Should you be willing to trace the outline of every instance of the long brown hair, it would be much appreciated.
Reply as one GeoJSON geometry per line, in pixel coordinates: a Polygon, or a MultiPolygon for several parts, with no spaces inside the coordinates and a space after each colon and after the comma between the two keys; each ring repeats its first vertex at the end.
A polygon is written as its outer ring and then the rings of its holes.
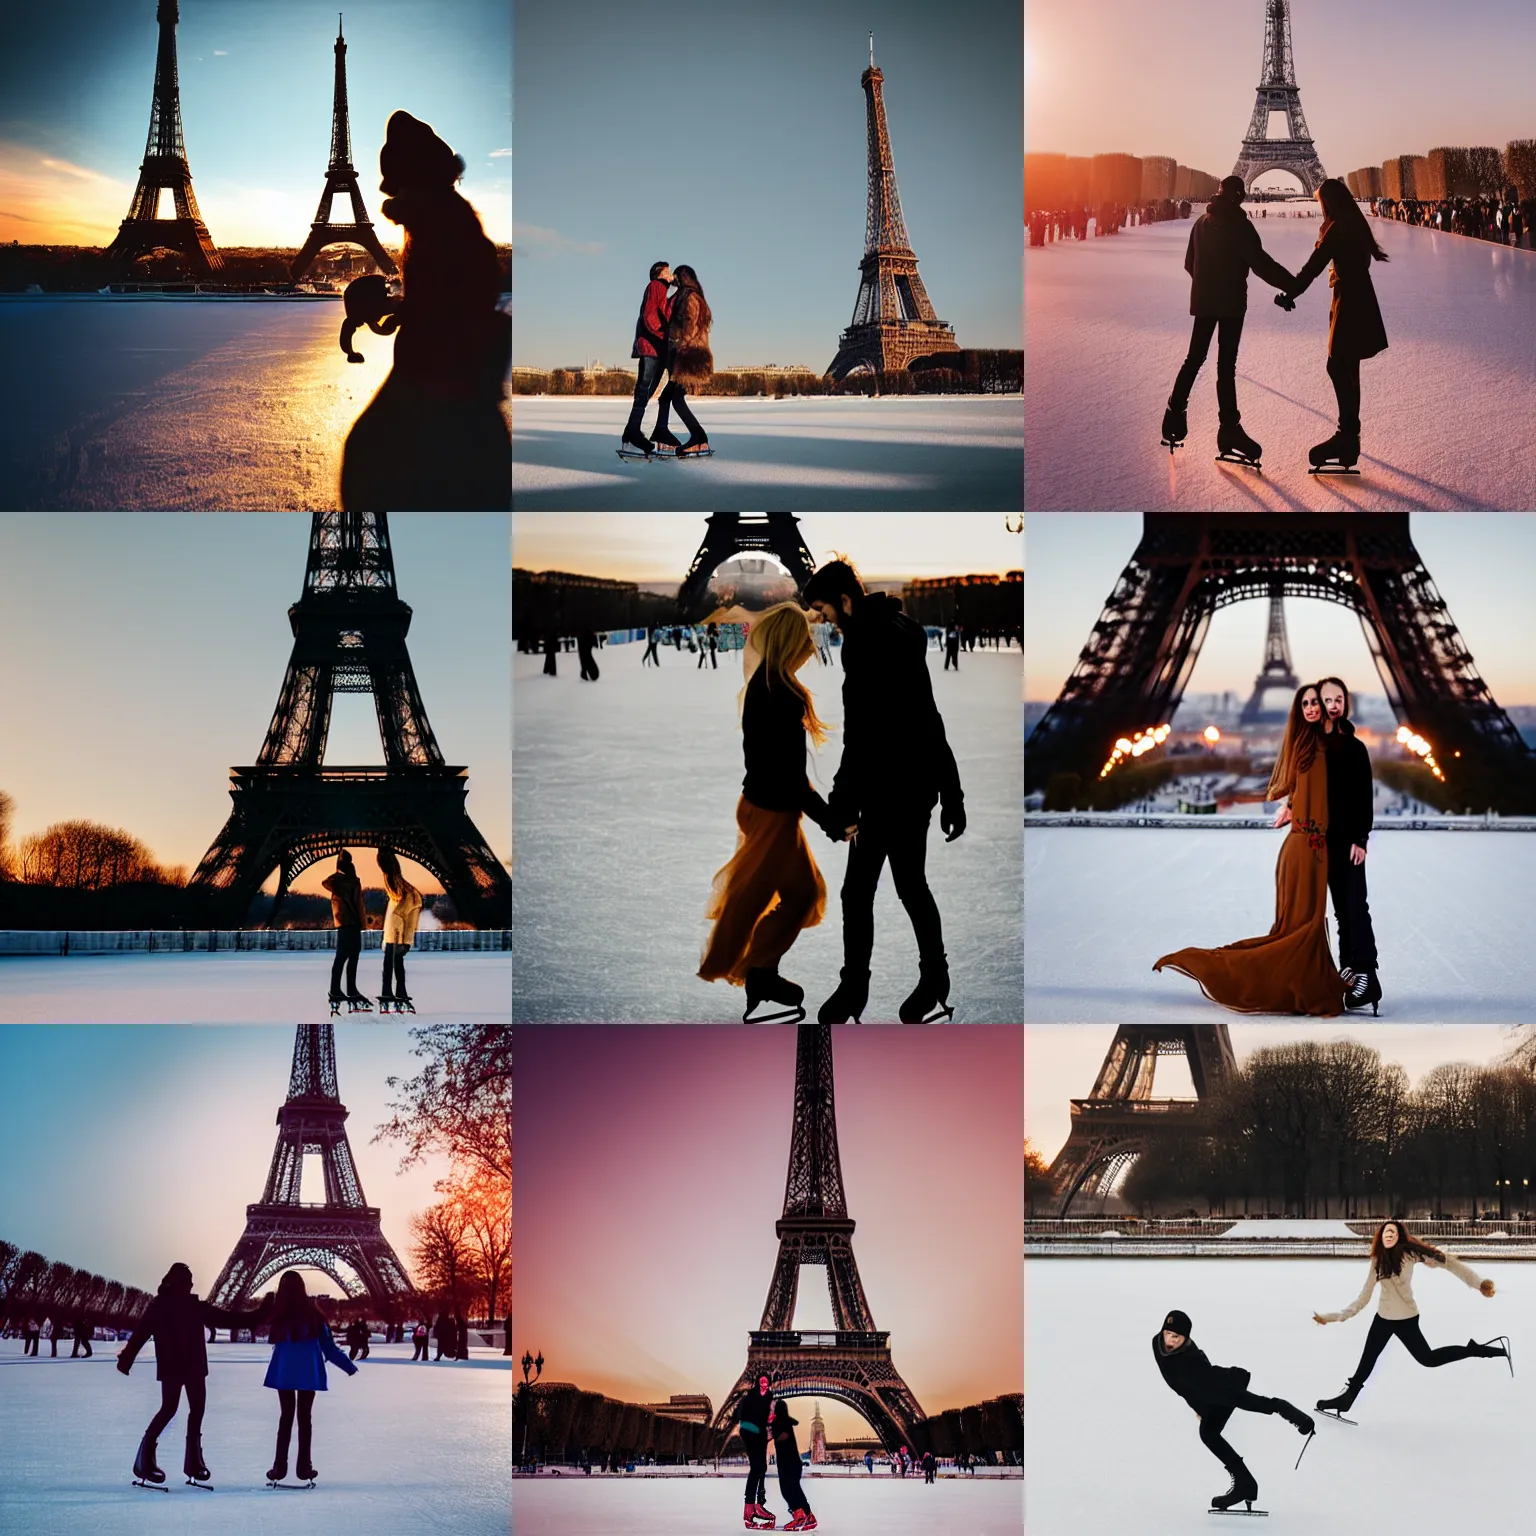
{"type": "Polygon", "coordinates": [[[1316,684],[1308,683],[1297,690],[1289,713],[1282,743],[1271,777],[1265,799],[1271,802],[1284,799],[1294,791],[1300,778],[1314,763],[1320,739],[1321,719],[1316,727],[1303,719],[1302,708],[1303,697],[1309,690],[1316,695],[1321,706],[1320,691],[1316,684]]]}
{"type": "Polygon", "coordinates": [[[691,266],[682,265],[674,268],[674,275],[680,290],[678,297],[681,298],[683,292],[691,292],[697,297],[698,311],[696,318],[696,328],[707,331],[712,323],[712,313],[697,275],[691,266]]]}
{"type": "Polygon", "coordinates": [[[1381,1222],[1373,1238],[1370,1255],[1377,1277],[1383,1279],[1395,1277],[1401,1270],[1405,1254],[1410,1254],[1419,1259],[1432,1259],[1443,1263],[1445,1255],[1442,1251],[1413,1237],[1400,1219],[1381,1222]],[[1395,1226],[1398,1231],[1398,1242],[1391,1248],[1384,1247],[1382,1235],[1387,1225],[1395,1226]]]}
{"type": "Polygon", "coordinates": [[[280,1278],[274,1308],[268,1321],[269,1339],[274,1343],[286,1340],[292,1341],[319,1338],[325,1319],[305,1288],[302,1276],[296,1269],[285,1270],[280,1278]]]}
{"type": "Polygon", "coordinates": [[[1327,220],[1339,226],[1348,239],[1375,259],[1384,262],[1390,259],[1376,240],[1358,204],[1345,183],[1335,178],[1329,178],[1322,183],[1318,190],[1318,198],[1327,220]]]}

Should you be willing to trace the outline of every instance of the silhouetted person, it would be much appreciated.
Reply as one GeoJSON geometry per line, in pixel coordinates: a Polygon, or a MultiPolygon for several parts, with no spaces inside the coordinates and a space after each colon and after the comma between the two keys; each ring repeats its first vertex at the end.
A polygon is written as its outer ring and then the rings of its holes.
{"type": "Polygon", "coordinates": [[[59,1332],[59,1324],[56,1318],[50,1317],[49,1324],[50,1353],[52,1357],[56,1358],[59,1332]]]}
{"type": "Polygon", "coordinates": [[[770,1414],[770,1427],[773,1439],[780,1492],[795,1520],[803,1524],[810,1514],[801,1479],[802,1463],[794,1428],[798,1421],[791,1417],[785,1400],[780,1398],[775,1401],[770,1414]]]}
{"type": "Polygon", "coordinates": [[[545,660],[543,668],[543,674],[552,677],[557,675],[557,659],[559,647],[559,637],[553,630],[546,634],[544,641],[544,648],[545,660]]]}
{"type": "Polygon", "coordinates": [[[960,649],[960,634],[958,629],[952,626],[946,630],[945,639],[945,657],[944,670],[958,670],[958,661],[960,649]]]}
{"type": "Polygon", "coordinates": [[[454,1358],[461,1360],[468,1360],[468,1348],[469,1330],[467,1320],[460,1314],[454,1320],[456,1332],[454,1358]]]}
{"type": "Polygon", "coordinates": [[[430,1335],[426,1322],[418,1322],[414,1325],[412,1337],[414,1349],[412,1360],[425,1362],[427,1358],[427,1352],[430,1335]]]}
{"type": "MultiPolygon", "coordinates": [[[[672,311],[672,301],[667,292],[673,278],[669,263],[659,260],[651,266],[649,280],[642,297],[631,356],[638,360],[637,381],[630,414],[620,441],[647,454],[653,451],[655,442],[643,433],[643,416],[667,363],[667,327],[672,311]]],[[[678,446],[678,440],[669,432],[660,435],[663,442],[673,447],[678,446]]]]}
{"type": "Polygon", "coordinates": [[[580,680],[599,680],[600,672],[594,656],[596,637],[592,629],[581,629],[576,636],[580,663],[580,680]]]}
{"type": "Polygon", "coordinates": [[[366,359],[353,348],[353,337],[364,324],[378,335],[389,335],[397,331],[400,322],[398,307],[389,294],[386,278],[379,274],[372,274],[352,280],[343,291],[345,318],[340,331],[339,343],[349,362],[361,363],[366,359]]]}
{"type": "Polygon", "coordinates": [[[642,665],[649,663],[659,667],[659,656],[657,650],[659,636],[656,626],[647,626],[647,648],[642,659],[642,665]]]}
{"type": "MultiPolygon", "coordinates": [[[[401,262],[403,298],[373,329],[398,329],[391,372],[348,435],[341,474],[341,505],[350,510],[497,510],[510,507],[511,442],[502,408],[510,348],[510,318],[498,309],[502,282],[497,254],[472,206],[454,189],[465,163],[426,123],[398,110],[390,116],[380,160],[383,213],[407,232],[401,262]]],[[[371,322],[376,306],[357,306],[371,322]]]]}
{"type": "Polygon", "coordinates": [[[41,1333],[41,1325],[36,1319],[28,1319],[23,1323],[24,1357],[28,1355],[37,1356],[41,1333]]]}
{"type": "Polygon", "coordinates": [[[91,1339],[91,1326],[83,1316],[76,1320],[73,1330],[73,1345],[70,1358],[76,1358],[80,1352],[80,1347],[84,1345],[84,1355],[88,1358],[93,1354],[91,1339]]]}
{"type": "Polygon", "coordinates": [[[434,1363],[441,1360],[446,1351],[452,1359],[455,1352],[454,1325],[448,1314],[440,1311],[434,1323],[433,1334],[436,1344],[436,1353],[434,1357],[434,1363]]]}
{"type": "Polygon", "coordinates": [[[356,976],[361,949],[361,934],[366,922],[361,883],[356,875],[352,856],[349,850],[344,849],[337,855],[337,871],[321,880],[322,886],[329,892],[337,937],[331,975],[329,999],[333,1005],[346,1001],[368,1007],[367,1000],[358,990],[356,976]],[[342,969],[346,967],[346,994],[341,993],[342,969]]]}
{"type": "Polygon", "coordinates": [[[679,458],[703,452],[708,446],[707,436],[686,402],[686,390],[708,384],[713,374],[713,359],[709,344],[712,314],[695,271],[685,264],[675,269],[676,293],[673,299],[667,333],[669,382],[661,397],[654,440],[664,444],[678,444],[668,429],[669,410],[675,409],[690,433],[689,441],[676,447],[679,458]]]}

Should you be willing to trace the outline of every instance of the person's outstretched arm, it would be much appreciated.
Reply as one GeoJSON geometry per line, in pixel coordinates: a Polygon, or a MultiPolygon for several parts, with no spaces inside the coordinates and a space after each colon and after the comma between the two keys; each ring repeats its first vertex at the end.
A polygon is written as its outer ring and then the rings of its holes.
{"type": "Polygon", "coordinates": [[[136,1326],[124,1347],[118,1354],[117,1369],[124,1375],[128,1374],[137,1355],[151,1335],[154,1326],[155,1308],[153,1302],[136,1326]]]}
{"type": "Polygon", "coordinates": [[[358,1366],[340,1351],[328,1326],[323,1325],[319,1340],[321,1350],[326,1359],[350,1375],[357,1373],[358,1366]]]}
{"type": "Polygon", "coordinates": [[[1445,1269],[1459,1279],[1470,1288],[1478,1290],[1487,1297],[1493,1295],[1493,1281],[1483,1280],[1468,1266],[1448,1251],[1445,1251],[1443,1264],[1433,1258],[1423,1261],[1432,1267],[1445,1269]]]}
{"type": "Polygon", "coordinates": [[[1346,1321],[1355,1315],[1368,1303],[1377,1283],[1377,1278],[1373,1261],[1368,1260],[1368,1270],[1365,1282],[1359,1294],[1347,1308],[1339,1312],[1324,1314],[1313,1312],[1314,1321],[1320,1324],[1346,1321]]]}
{"type": "Polygon", "coordinates": [[[1300,296],[1323,271],[1333,259],[1336,235],[1334,229],[1329,229],[1293,281],[1288,291],[1292,298],[1300,296]]]}
{"type": "Polygon", "coordinates": [[[1296,280],[1291,273],[1271,257],[1264,249],[1257,231],[1250,223],[1248,227],[1251,233],[1249,266],[1254,275],[1287,295],[1293,291],[1296,280]]]}
{"type": "Polygon", "coordinates": [[[258,1326],[270,1316],[275,1304],[275,1294],[269,1293],[260,1300],[256,1307],[248,1310],[235,1310],[221,1308],[205,1300],[200,1303],[200,1315],[204,1325],[231,1329],[258,1326]]]}

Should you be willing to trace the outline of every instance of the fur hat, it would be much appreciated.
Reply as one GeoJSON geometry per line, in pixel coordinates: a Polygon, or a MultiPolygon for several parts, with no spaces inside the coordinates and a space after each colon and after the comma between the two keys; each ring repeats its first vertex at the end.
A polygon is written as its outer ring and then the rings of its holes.
{"type": "Polygon", "coordinates": [[[406,185],[451,187],[465,170],[465,161],[425,123],[402,110],[397,110],[389,118],[386,131],[386,141],[380,152],[381,191],[390,196],[400,193],[406,185]]]}

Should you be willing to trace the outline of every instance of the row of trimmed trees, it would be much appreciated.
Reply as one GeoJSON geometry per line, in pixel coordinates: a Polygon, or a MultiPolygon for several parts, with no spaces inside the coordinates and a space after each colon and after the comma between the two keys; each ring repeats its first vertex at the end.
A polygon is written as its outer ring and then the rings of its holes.
{"type": "Polygon", "coordinates": [[[18,1330],[27,1322],[37,1323],[50,1318],[60,1325],[82,1320],[92,1327],[131,1328],[152,1299],[146,1292],[69,1265],[0,1239],[0,1330],[18,1330]]]}
{"type": "Polygon", "coordinates": [[[1403,155],[1390,158],[1380,166],[1365,167],[1348,173],[1346,180],[1352,195],[1361,200],[1389,199],[1393,201],[1437,202],[1459,198],[1502,198],[1513,190],[1521,201],[1536,199],[1536,138],[1510,141],[1502,152],[1495,146],[1439,147],[1424,155],[1403,155]]]}
{"type": "Polygon", "coordinates": [[[1024,198],[1026,217],[1033,212],[1110,205],[1138,206],[1166,201],[1198,201],[1214,197],[1219,189],[1219,177],[1182,165],[1171,157],[1155,156],[1138,157],[1123,153],[1077,156],[1049,153],[1025,153],[1024,198]]]}

